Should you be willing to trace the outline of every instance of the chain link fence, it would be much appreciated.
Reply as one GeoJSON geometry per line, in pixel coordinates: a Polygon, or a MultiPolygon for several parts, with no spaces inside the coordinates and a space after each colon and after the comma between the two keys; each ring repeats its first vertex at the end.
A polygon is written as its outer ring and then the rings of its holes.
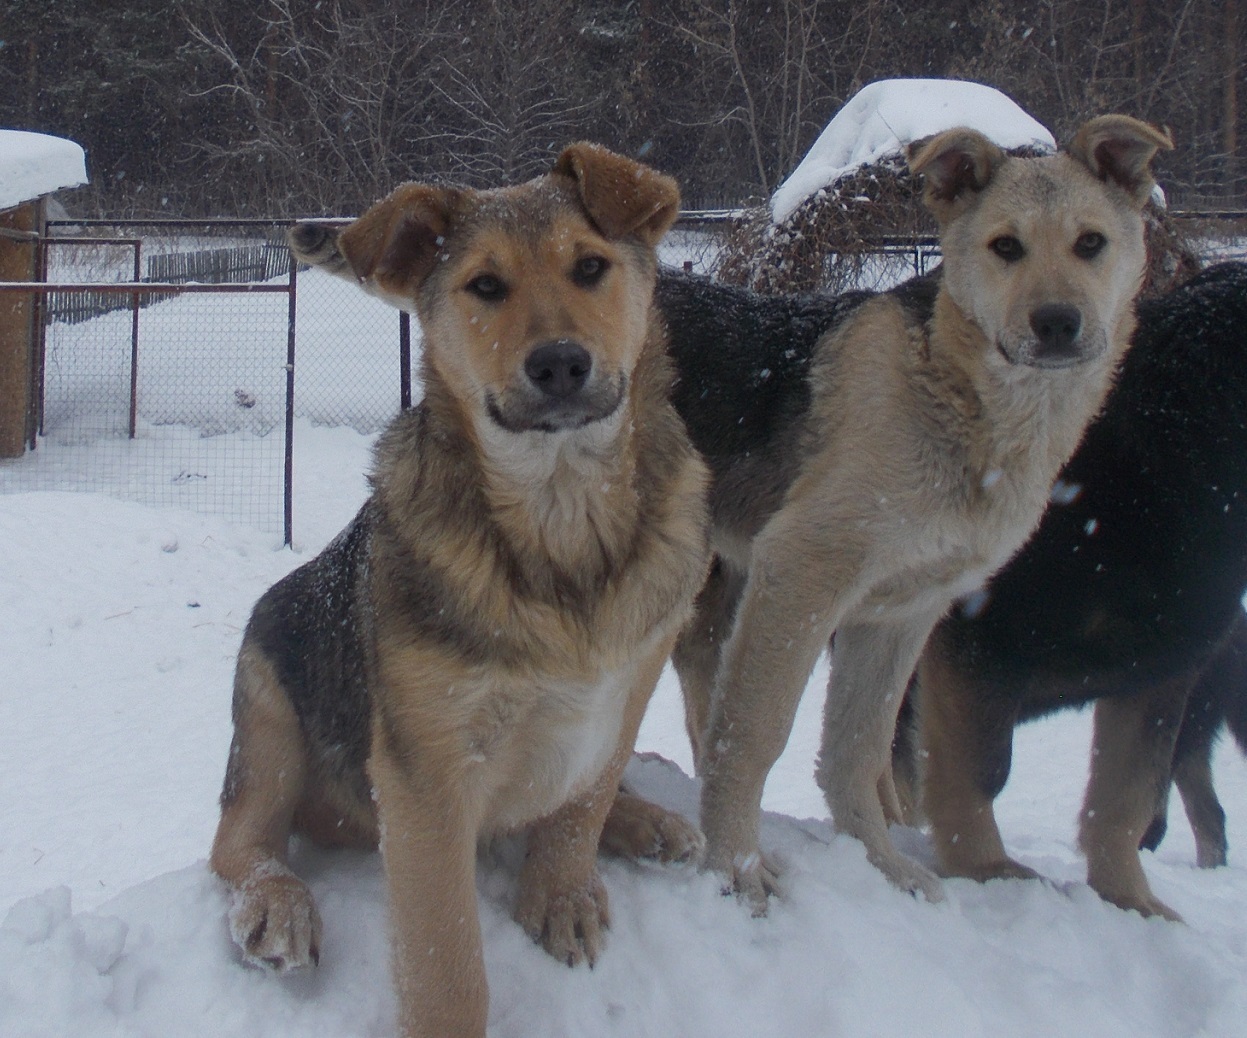
{"type": "MultiPolygon", "coordinates": [[[[291,456],[293,439],[307,424],[348,428],[375,435],[399,410],[421,396],[418,373],[419,331],[412,321],[347,282],[314,270],[295,272],[285,242],[285,223],[251,220],[190,224],[174,220],[148,224],[93,223],[56,226],[43,251],[44,280],[36,309],[40,336],[36,354],[29,449],[19,458],[0,460],[0,492],[70,490],[101,492],[147,505],[195,510],[292,537],[291,456]]],[[[660,256],[665,264],[714,275],[734,213],[686,215],[664,242],[660,256]]],[[[1207,257],[1241,253],[1241,224],[1222,220],[1200,230],[1207,257]]],[[[15,291],[0,283],[0,306],[15,291]]]]}
{"type": "MultiPolygon", "coordinates": [[[[0,492],[59,490],[99,492],[151,506],[189,509],[291,536],[291,440],[300,422],[350,426],[366,434],[379,430],[399,408],[399,314],[347,285],[307,271],[302,293],[284,241],[284,223],[236,221],[206,225],[75,225],[48,239],[43,250],[44,282],[58,291],[41,291],[28,449],[21,457],[0,461],[0,492]]],[[[14,291],[0,286],[0,300],[14,291]]]]}
{"type": "MultiPolygon", "coordinates": [[[[367,435],[378,433],[401,408],[418,399],[419,327],[398,312],[338,278],[291,268],[283,221],[234,220],[207,223],[95,221],[53,224],[42,251],[43,284],[39,285],[29,444],[22,457],[0,460],[0,492],[83,491],[102,493],[150,506],[183,508],[292,537],[291,456],[293,439],[306,425],[345,426],[367,435]]],[[[717,263],[722,215],[682,222],[663,245],[663,262],[709,274],[717,263]]],[[[0,285],[0,305],[16,291],[26,290],[0,285]]]]}

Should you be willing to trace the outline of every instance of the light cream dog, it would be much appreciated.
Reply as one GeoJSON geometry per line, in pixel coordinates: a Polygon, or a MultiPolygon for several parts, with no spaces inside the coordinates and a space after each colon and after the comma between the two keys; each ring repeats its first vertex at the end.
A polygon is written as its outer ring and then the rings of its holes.
{"type": "MultiPolygon", "coordinates": [[[[1125,116],[1104,116],[1082,126],[1064,153],[1040,158],[1010,158],[983,136],[968,129],[951,130],[910,148],[910,167],[925,178],[924,201],[940,222],[943,274],[925,295],[921,283],[865,300],[814,343],[808,366],[808,407],[748,457],[714,458],[713,542],[720,564],[677,653],[703,785],[702,818],[709,867],[727,875],[761,912],[777,872],[761,853],[758,832],[763,783],[788,738],[798,702],[816,660],[835,633],[818,776],[838,830],[864,841],[869,859],[901,888],[941,898],[937,877],[893,848],[886,825],[899,814],[889,768],[889,749],[902,692],[931,629],[955,598],[981,585],[1026,540],[1044,509],[1053,480],[1105,397],[1134,325],[1133,302],[1146,262],[1141,211],[1154,185],[1148,167],[1157,149],[1171,146],[1167,134],[1125,116]]],[[[694,430],[699,401],[690,396],[681,409],[694,430]]]]}

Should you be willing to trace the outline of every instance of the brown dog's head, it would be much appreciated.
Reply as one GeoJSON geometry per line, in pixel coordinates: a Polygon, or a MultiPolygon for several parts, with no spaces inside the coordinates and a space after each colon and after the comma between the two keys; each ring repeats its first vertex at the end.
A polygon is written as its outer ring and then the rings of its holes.
{"type": "Polygon", "coordinates": [[[589,425],[618,414],[648,330],[648,314],[656,268],[655,247],[678,214],[679,192],[673,179],[597,145],[582,142],[566,148],[550,173],[520,186],[486,191],[418,184],[402,185],[336,236],[322,224],[297,224],[290,234],[298,258],[357,281],[365,290],[420,316],[427,364],[476,420],[508,432],[555,432],[589,425]]]}
{"type": "Polygon", "coordinates": [[[1154,186],[1149,164],[1158,149],[1172,147],[1168,133],[1126,116],[1112,115],[1094,118],[1079,129],[1066,152],[1038,158],[1010,158],[982,134],[962,127],[910,145],[909,168],[924,177],[924,201],[940,223],[946,289],[959,308],[1009,363],[1051,368],[1068,367],[1098,358],[1124,339],[1119,330],[1130,320],[1130,304],[1140,285],[1146,259],[1141,212],[1154,186]]]}

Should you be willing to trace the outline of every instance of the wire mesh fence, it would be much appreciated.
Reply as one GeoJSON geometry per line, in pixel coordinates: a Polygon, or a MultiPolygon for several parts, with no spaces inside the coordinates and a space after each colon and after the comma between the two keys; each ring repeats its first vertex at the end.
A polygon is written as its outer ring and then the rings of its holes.
{"type": "MultiPolygon", "coordinates": [[[[410,375],[413,345],[406,317],[347,283],[311,270],[294,277],[282,222],[229,221],[190,225],[171,221],[156,225],[79,223],[46,243],[39,318],[29,450],[19,458],[0,460],[0,492],[64,490],[98,492],[152,506],[187,509],[291,536],[291,438],[301,422],[346,427],[374,434],[421,391],[410,375]]],[[[0,286],[0,299],[17,288],[0,286]]]]}
{"type": "MultiPolygon", "coordinates": [[[[0,492],[54,490],[97,491],[148,505],[190,509],[291,537],[291,440],[309,423],[376,434],[400,409],[419,398],[419,327],[348,282],[314,271],[292,272],[282,224],[271,221],[224,221],[192,225],[169,221],[162,225],[100,224],[64,226],[44,250],[46,275],[38,311],[42,345],[36,349],[31,449],[18,458],[0,460],[0,492]]],[[[682,220],[659,250],[664,264],[714,275],[721,260],[733,213],[682,220]]],[[[1222,220],[1210,241],[1242,245],[1222,220]]],[[[0,304],[14,292],[0,283],[0,304]]]]}
{"type": "MultiPolygon", "coordinates": [[[[158,224],[84,223],[52,228],[58,234],[46,244],[34,378],[30,448],[19,458],[0,460],[0,492],[59,490],[99,492],[151,506],[187,509],[291,536],[290,440],[305,423],[352,428],[373,435],[421,394],[418,372],[419,332],[412,321],[350,284],[317,271],[292,272],[282,223],[234,221],[190,225],[171,221],[158,224]]],[[[718,234],[699,223],[676,229],[663,248],[663,262],[703,272],[714,270],[718,234]]],[[[0,301],[15,290],[0,285],[0,301]]]]}
{"type": "Polygon", "coordinates": [[[286,525],[287,391],[291,311],[288,285],[220,286],[208,293],[199,286],[148,286],[133,290],[98,282],[87,291],[136,299],[163,298],[160,307],[127,306],[79,323],[46,324],[31,403],[37,435],[24,455],[0,463],[0,490],[71,490],[100,492],[150,505],[177,507],[222,516],[265,529],[283,531],[286,525]]]}

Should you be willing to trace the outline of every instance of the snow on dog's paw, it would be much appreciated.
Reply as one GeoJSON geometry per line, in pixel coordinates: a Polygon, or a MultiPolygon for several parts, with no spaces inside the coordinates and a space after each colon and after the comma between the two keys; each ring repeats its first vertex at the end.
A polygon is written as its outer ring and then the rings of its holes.
{"type": "Polygon", "coordinates": [[[901,890],[915,896],[921,895],[929,903],[938,903],[945,900],[945,895],[941,881],[935,874],[918,863],[893,852],[885,854],[868,854],[869,859],[885,876],[892,884],[901,890]]]}
{"type": "Polygon", "coordinates": [[[730,875],[730,884],[725,885],[722,891],[724,895],[735,894],[736,898],[748,906],[754,919],[767,916],[770,897],[782,897],[780,881],[781,869],[773,860],[759,851],[750,854],[736,857],[730,875]]]}
{"type": "Polygon", "coordinates": [[[236,891],[229,914],[230,934],[243,952],[245,961],[282,973],[318,965],[322,924],[309,889],[294,873],[285,870],[268,872],[253,876],[236,891]]]}
{"type": "Polygon", "coordinates": [[[582,886],[565,889],[546,889],[531,883],[521,890],[514,916],[517,923],[554,958],[572,967],[587,961],[591,968],[596,962],[605,944],[605,932],[610,922],[607,892],[595,868],[582,886]]]}

